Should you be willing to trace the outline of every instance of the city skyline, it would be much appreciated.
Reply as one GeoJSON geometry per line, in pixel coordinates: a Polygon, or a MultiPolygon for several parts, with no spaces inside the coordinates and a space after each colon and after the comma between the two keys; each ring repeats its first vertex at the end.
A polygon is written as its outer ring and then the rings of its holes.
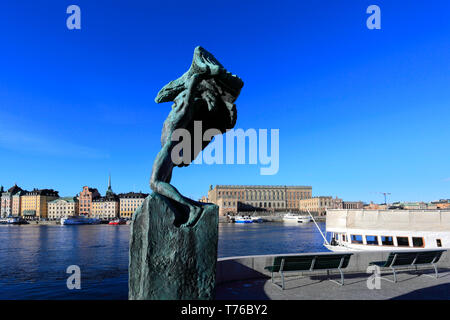
{"type": "Polygon", "coordinates": [[[173,184],[185,195],[197,199],[206,194],[210,184],[295,185],[312,185],[314,195],[338,196],[347,200],[382,203],[384,199],[380,192],[391,192],[388,201],[431,201],[450,198],[450,157],[448,121],[450,96],[448,91],[450,58],[447,41],[450,26],[443,19],[442,13],[450,10],[450,4],[443,1],[425,4],[418,1],[378,2],[382,13],[382,30],[367,30],[366,23],[368,2],[299,3],[295,1],[254,5],[233,1],[226,4],[208,3],[209,8],[218,15],[201,14],[204,2],[173,7],[169,4],[132,1],[126,4],[112,4],[106,1],[78,1],[83,16],[81,30],[67,30],[65,23],[65,4],[43,5],[31,2],[6,3],[0,19],[5,49],[0,54],[0,184],[7,188],[15,183],[27,190],[53,188],[63,196],[76,195],[83,185],[95,187],[103,194],[107,189],[107,175],[112,173],[115,192],[150,192],[149,183],[152,162],[160,147],[161,124],[170,110],[170,104],[156,105],[153,100],[161,86],[189,66],[193,47],[203,45],[245,82],[239,99],[237,128],[280,129],[280,170],[275,176],[260,176],[260,165],[192,165],[174,174],[173,184]],[[184,35],[176,41],[172,39],[181,29],[184,35]],[[170,20],[160,12],[171,12],[170,20]],[[233,16],[233,23],[224,23],[233,16]]]}

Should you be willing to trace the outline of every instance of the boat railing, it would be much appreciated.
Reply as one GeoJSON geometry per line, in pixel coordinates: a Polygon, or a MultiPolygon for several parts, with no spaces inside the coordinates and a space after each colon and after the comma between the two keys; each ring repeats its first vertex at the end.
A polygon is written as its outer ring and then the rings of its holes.
{"type": "Polygon", "coordinates": [[[329,245],[329,242],[328,241],[324,235],[322,231],[315,220],[313,216],[308,209],[307,211],[315,225],[317,229],[318,229],[326,244],[329,245]]]}

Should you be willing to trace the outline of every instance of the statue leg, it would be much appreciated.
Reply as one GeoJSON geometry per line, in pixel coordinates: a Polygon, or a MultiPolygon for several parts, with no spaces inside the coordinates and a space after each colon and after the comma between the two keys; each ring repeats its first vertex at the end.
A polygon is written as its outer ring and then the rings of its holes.
{"type": "Polygon", "coordinates": [[[156,192],[180,203],[188,207],[189,209],[189,220],[181,227],[191,227],[200,215],[202,209],[188,202],[170,182],[174,165],[172,161],[170,152],[171,148],[171,142],[168,141],[159,152],[154,162],[150,182],[151,189],[156,192]]]}

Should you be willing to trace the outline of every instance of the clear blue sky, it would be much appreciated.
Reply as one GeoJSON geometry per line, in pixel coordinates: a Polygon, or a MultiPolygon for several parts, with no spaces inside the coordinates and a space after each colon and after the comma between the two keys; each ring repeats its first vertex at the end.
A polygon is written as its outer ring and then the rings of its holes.
{"type": "Polygon", "coordinates": [[[0,4],[0,184],[9,187],[16,182],[23,188],[55,188],[63,196],[76,194],[84,184],[98,188],[102,194],[106,191],[108,173],[112,174],[114,192],[139,191],[149,192],[148,181],[153,160],[159,149],[162,123],[170,110],[170,104],[154,104],[153,99],[160,88],[183,73],[189,67],[194,47],[200,45],[213,53],[230,71],[239,75],[246,83],[237,102],[239,128],[280,128],[280,170],[276,176],[261,176],[256,165],[194,165],[174,171],[173,183],[185,195],[197,198],[206,193],[210,184],[249,184],[312,185],[314,195],[336,195],[346,200],[383,201],[380,191],[392,192],[391,201],[431,200],[450,197],[450,26],[448,1],[241,1],[80,1],[10,1],[0,4]],[[71,31],[66,28],[66,7],[71,4],[80,5],[82,14],[81,31],[71,31]],[[365,9],[373,3],[381,6],[382,30],[367,30],[365,9]]]}

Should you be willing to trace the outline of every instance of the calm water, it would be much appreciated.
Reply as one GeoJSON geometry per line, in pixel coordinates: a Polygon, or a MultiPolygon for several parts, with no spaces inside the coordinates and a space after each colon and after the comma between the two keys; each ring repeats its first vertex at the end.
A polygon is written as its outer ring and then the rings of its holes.
{"type": "MultiPolygon", "coordinates": [[[[129,226],[90,225],[88,226],[0,226],[0,299],[127,299],[129,226]],[[78,265],[81,270],[81,290],[67,290],[66,281],[69,276],[65,271],[69,265],[78,265]]],[[[221,224],[219,231],[219,257],[262,254],[291,253],[326,251],[322,246],[322,239],[314,224],[289,226],[281,223],[245,224],[221,224]]],[[[321,224],[322,231],[325,224],[321,224]]]]}

